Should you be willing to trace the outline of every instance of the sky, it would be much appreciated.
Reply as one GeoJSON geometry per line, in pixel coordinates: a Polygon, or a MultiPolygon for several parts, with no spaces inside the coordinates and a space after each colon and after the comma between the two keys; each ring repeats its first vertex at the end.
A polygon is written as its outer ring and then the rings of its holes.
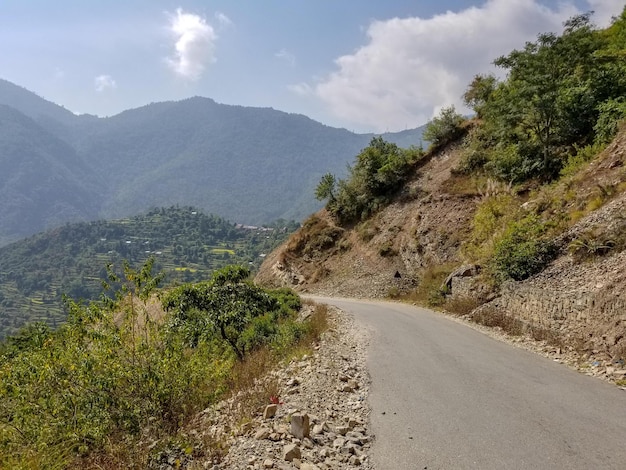
{"type": "Polygon", "coordinates": [[[225,104],[264,107],[302,114],[325,124],[358,132],[388,132],[418,127],[439,113],[442,107],[454,105],[458,111],[466,113],[461,97],[471,79],[478,73],[503,73],[492,66],[494,59],[524,45],[543,32],[561,32],[563,21],[576,14],[594,10],[593,22],[603,28],[624,9],[625,0],[193,0],[0,0],[0,76],[72,111],[107,116],[155,102],[203,96],[225,104]]]}

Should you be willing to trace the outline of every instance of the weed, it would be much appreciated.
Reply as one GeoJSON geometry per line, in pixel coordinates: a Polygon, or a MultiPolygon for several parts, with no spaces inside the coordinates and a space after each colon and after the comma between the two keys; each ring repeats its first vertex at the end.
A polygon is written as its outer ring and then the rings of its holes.
{"type": "Polygon", "coordinates": [[[476,310],[472,315],[472,321],[485,326],[495,328],[499,328],[503,331],[513,336],[520,336],[524,333],[525,325],[521,320],[492,307],[486,307],[476,310]]]}
{"type": "Polygon", "coordinates": [[[378,227],[370,220],[361,223],[357,226],[356,230],[359,237],[363,242],[369,242],[378,232],[378,227]]]}
{"type": "Polygon", "coordinates": [[[615,241],[598,236],[592,232],[588,232],[579,236],[568,245],[568,252],[577,260],[588,259],[594,257],[606,255],[609,251],[615,247],[616,243],[615,241]]]}
{"type": "Polygon", "coordinates": [[[568,158],[567,162],[563,168],[562,168],[560,173],[562,177],[574,176],[585,164],[594,158],[605,148],[606,144],[594,143],[595,144],[583,146],[573,145],[576,153],[568,158]]]}
{"type": "Polygon", "coordinates": [[[442,289],[442,284],[446,278],[454,268],[455,264],[441,264],[430,266],[424,270],[419,277],[420,281],[416,289],[409,293],[401,296],[402,299],[415,302],[422,305],[437,306],[442,305],[445,300],[446,291],[442,289]]]}
{"type": "Polygon", "coordinates": [[[546,239],[544,235],[548,227],[535,216],[531,214],[510,225],[504,233],[495,241],[493,254],[490,264],[497,278],[502,279],[509,278],[518,281],[523,280],[543,270],[556,255],[557,251],[556,246],[551,241],[546,239]]]}
{"type": "Polygon", "coordinates": [[[391,242],[387,242],[382,245],[379,248],[378,252],[381,257],[392,257],[398,255],[397,251],[393,248],[393,244],[391,242]]]}
{"type": "Polygon", "coordinates": [[[444,305],[445,310],[453,314],[457,315],[462,316],[470,314],[473,310],[480,306],[483,303],[477,297],[465,296],[458,296],[454,295],[447,298],[444,305]]]}
{"type": "Polygon", "coordinates": [[[388,290],[387,295],[387,297],[391,299],[397,299],[400,297],[401,293],[397,286],[393,286],[388,290]]]}

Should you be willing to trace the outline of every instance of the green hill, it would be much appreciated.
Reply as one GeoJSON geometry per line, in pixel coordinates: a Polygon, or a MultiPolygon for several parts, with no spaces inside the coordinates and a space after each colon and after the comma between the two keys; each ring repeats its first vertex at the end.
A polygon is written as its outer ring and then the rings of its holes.
{"type": "Polygon", "coordinates": [[[154,209],[142,215],[126,219],[69,224],[0,248],[0,338],[13,333],[27,322],[44,321],[54,326],[65,319],[62,303],[62,295],[67,294],[74,298],[96,299],[102,291],[101,280],[106,279],[106,266],[111,262],[119,271],[123,260],[128,260],[133,266],[141,264],[151,256],[155,258],[155,269],[166,272],[165,285],[208,279],[213,270],[235,262],[254,268],[259,265],[263,254],[269,252],[295,228],[295,224],[281,223],[272,228],[239,227],[219,217],[205,214],[191,207],[172,207],[165,209],[154,209]]]}

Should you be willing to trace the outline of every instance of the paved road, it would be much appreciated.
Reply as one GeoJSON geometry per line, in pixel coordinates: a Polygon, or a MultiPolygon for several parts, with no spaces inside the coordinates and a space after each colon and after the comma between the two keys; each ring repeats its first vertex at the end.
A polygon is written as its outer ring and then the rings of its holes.
{"type": "Polygon", "coordinates": [[[372,381],[370,393],[373,432],[377,436],[372,453],[378,470],[426,469],[430,470],[481,469],[560,469],[575,470],[626,469],[626,393],[614,386],[571,370],[546,358],[506,344],[428,310],[395,303],[357,301],[341,299],[323,299],[329,303],[354,314],[359,321],[373,330],[368,360],[372,381]]]}

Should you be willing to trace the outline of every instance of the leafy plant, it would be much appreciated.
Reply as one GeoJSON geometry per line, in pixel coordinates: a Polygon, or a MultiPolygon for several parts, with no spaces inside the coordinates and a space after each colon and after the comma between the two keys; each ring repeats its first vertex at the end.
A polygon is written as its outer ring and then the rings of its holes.
{"type": "Polygon", "coordinates": [[[366,219],[372,214],[389,203],[391,195],[407,177],[412,166],[416,162],[423,156],[423,150],[415,148],[405,150],[392,143],[386,142],[380,137],[374,137],[367,148],[357,155],[355,165],[348,167],[349,175],[348,179],[336,181],[333,175],[329,174],[324,175],[317,187],[316,196],[321,200],[327,199],[326,209],[342,224],[366,219]]]}
{"type": "MultiPolygon", "coordinates": [[[[185,318],[185,308],[168,314],[160,310],[155,299],[160,277],[152,273],[153,263],[149,262],[136,270],[126,263],[123,276],[111,275],[107,284],[115,291],[100,301],[87,304],[67,299],[68,321],[55,332],[42,325],[33,325],[7,341],[0,350],[0,468],[56,468],[96,466],[146,469],[151,458],[158,459],[159,451],[146,449],[146,442],[154,441],[180,443],[181,452],[197,452],[188,440],[176,439],[180,429],[197,413],[226,392],[230,388],[249,384],[304,342],[316,341],[325,326],[324,312],[316,312],[305,322],[295,321],[295,311],[301,304],[295,293],[285,290],[262,292],[249,283],[247,268],[230,267],[217,272],[212,279],[214,300],[226,308],[220,321],[225,322],[225,329],[238,328],[246,339],[244,361],[238,360],[230,343],[218,334],[204,334],[206,328],[200,317],[185,318]],[[256,316],[236,301],[238,294],[251,301],[251,308],[265,312],[256,316]],[[188,341],[190,337],[198,338],[191,348],[188,341]],[[193,328],[199,328],[202,334],[195,334],[193,328]]],[[[270,386],[264,393],[264,399],[278,391],[270,386]]],[[[181,308],[186,299],[176,295],[181,308]]],[[[242,352],[244,341],[235,343],[242,352]]]]}
{"type": "Polygon", "coordinates": [[[598,106],[599,116],[594,126],[595,138],[595,142],[601,144],[609,143],[617,133],[620,123],[622,123],[626,117],[626,101],[623,96],[614,99],[610,99],[598,106]]]}
{"type": "Polygon", "coordinates": [[[439,115],[431,120],[426,126],[422,137],[427,141],[431,143],[431,148],[434,149],[440,148],[457,139],[464,132],[461,125],[464,120],[463,116],[457,113],[454,106],[442,108],[439,115]]]}
{"type": "Polygon", "coordinates": [[[557,250],[554,244],[543,236],[547,227],[534,215],[529,215],[518,221],[511,224],[503,234],[495,243],[491,264],[493,270],[498,278],[503,279],[523,280],[543,270],[547,265],[557,255],[557,250]]]}
{"type": "Polygon", "coordinates": [[[251,272],[247,268],[230,266],[215,272],[208,282],[184,285],[174,289],[163,298],[163,308],[173,314],[169,327],[171,331],[187,331],[186,341],[189,346],[196,346],[202,336],[210,336],[214,330],[229,344],[239,360],[244,360],[245,344],[240,341],[242,335],[255,318],[278,308],[278,302],[264,291],[247,280],[251,272]]]}

